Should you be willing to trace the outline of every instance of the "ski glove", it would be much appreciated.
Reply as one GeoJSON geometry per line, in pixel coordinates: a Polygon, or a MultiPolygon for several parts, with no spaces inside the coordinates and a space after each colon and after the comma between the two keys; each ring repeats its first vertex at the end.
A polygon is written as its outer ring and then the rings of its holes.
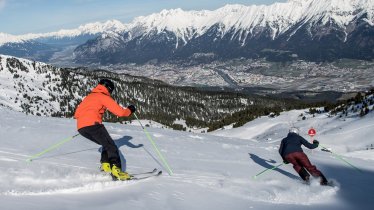
{"type": "Polygon", "coordinates": [[[315,144],[319,145],[319,141],[315,140],[313,140],[313,144],[315,144]]]}
{"type": "Polygon", "coordinates": [[[131,112],[131,114],[135,112],[136,110],[135,106],[134,105],[130,105],[127,107],[131,112]]]}

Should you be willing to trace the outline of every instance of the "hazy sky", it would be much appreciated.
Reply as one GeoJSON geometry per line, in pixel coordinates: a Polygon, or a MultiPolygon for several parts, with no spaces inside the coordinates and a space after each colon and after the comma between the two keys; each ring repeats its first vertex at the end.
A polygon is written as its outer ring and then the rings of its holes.
{"type": "Polygon", "coordinates": [[[173,0],[0,0],[0,32],[17,35],[18,34],[30,33],[49,32],[64,29],[76,28],[80,25],[91,22],[115,19],[125,23],[129,22],[135,17],[161,11],[162,9],[181,8],[185,10],[200,10],[204,9],[213,10],[228,4],[241,4],[248,5],[271,4],[275,2],[285,2],[288,0],[187,0],[183,1],[173,0]]]}

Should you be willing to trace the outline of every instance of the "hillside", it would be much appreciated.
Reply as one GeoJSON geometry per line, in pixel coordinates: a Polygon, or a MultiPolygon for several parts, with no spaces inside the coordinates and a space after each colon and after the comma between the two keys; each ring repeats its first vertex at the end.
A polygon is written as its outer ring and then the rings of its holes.
{"type": "MultiPolygon", "coordinates": [[[[322,113],[313,118],[311,114],[306,120],[299,119],[299,115],[308,110],[297,110],[282,113],[279,117],[273,118],[263,117],[245,125],[241,128],[208,134],[194,134],[163,129],[148,128],[152,137],[157,143],[173,170],[173,176],[164,173],[161,177],[142,181],[115,182],[98,171],[99,147],[80,136],[30,163],[25,161],[28,157],[61,140],[76,133],[74,120],[44,117],[28,116],[0,107],[2,146],[0,153],[1,170],[0,199],[3,209],[13,210],[26,208],[32,210],[61,209],[101,209],[110,208],[153,209],[239,209],[305,209],[316,210],[339,209],[347,210],[360,209],[367,210],[372,208],[373,190],[370,184],[374,173],[373,160],[373,150],[366,150],[365,145],[373,143],[371,128],[374,123],[374,116],[372,112],[363,118],[357,117],[347,118],[344,122],[337,117],[328,117],[322,113]],[[305,149],[312,162],[336,183],[336,187],[323,187],[314,182],[309,186],[302,183],[290,165],[283,166],[278,170],[265,173],[256,180],[251,177],[257,173],[281,162],[277,151],[280,140],[286,135],[290,123],[299,127],[303,136],[307,138],[305,132],[313,125],[317,131],[316,138],[359,168],[362,174],[327,152],[316,150],[312,152],[305,149]]],[[[106,124],[109,132],[122,152],[122,165],[130,172],[146,171],[155,167],[162,169],[152,148],[141,128],[134,121],[133,125],[106,124]]]]}
{"type": "MultiPolygon", "coordinates": [[[[108,78],[113,80],[117,86],[113,96],[121,105],[135,104],[140,112],[139,116],[144,119],[153,120],[176,129],[183,129],[180,124],[173,123],[177,120],[185,120],[189,128],[205,128],[233,113],[245,110],[257,112],[257,116],[272,112],[278,112],[284,108],[296,107],[303,105],[293,101],[274,99],[260,96],[218,91],[204,91],[197,88],[171,86],[156,80],[152,80],[141,77],[136,77],[99,70],[95,71],[88,71],[82,68],[73,69],[69,68],[59,68],[42,63],[9,56],[0,55],[0,88],[4,91],[0,92],[0,105],[29,114],[43,116],[72,117],[77,105],[91,90],[97,83],[100,78],[108,78]]],[[[106,120],[118,122],[124,120],[108,114],[106,120]]]]}

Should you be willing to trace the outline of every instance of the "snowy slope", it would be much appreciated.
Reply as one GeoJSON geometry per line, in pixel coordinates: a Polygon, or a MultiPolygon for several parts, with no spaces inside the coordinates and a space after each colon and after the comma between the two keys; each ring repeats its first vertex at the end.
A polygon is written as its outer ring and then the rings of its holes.
{"type": "MultiPolygon", "coordinates": [[[[1,138],[0,161],[0,200],[2,209],[39,209],[111,209],[115,208],[140,209],[267,209],[371,209],[373,199],[372,178],[374,174],[373,160],[364,160],[369,156],[374,157],[373,152],[361,150],[365,154],[347,159],[361,169],[363,173],[358,172],[336,159],[332,158],[330,153],[315,150],[313,153],[307,151],[311,160],[324,172],[327,177],[336,181],[337,187],[323,187],[314,182],[309,186],[302,183],[290,165],[282,166],[279,170],[266,173],[256,180],[251,177],[264,169],[280,163],[280,158],[277,152],[279,142],[286,133],[289,123],[293,123],[301,128],[303,134],[311,125],[317,129],[317,138],[323,143],[338,151],[345,156],[350,156],[339,145],[343,135],[340,126],[348,133],[342,141],[348,148],[355,148],[357,139],[366,137],[364,143],[372,142],[369,126],[374,123],[374,117],[372,113],[360,120],[356,119],[341,121],[323,115],[303,121],[296,121],[301,111],[287,112],[276,118],[261,118],[250,123],[241,128],[209,134],[195,134],[152,128],[148,129],[152,137],[157,143],[174,171],[174,175],[170,176],[165,173],[161,177],[142,181],[112,182],[110,178],[98,172],[99,146],[81,137],[74,140],[30,163],[25,162],[28,157],[61,140],[76,133],[75,120],[30,116],[0,108],[0,134],[1,138]],[[354,138],[348,136],[356,134],[354,138]]],[[[155,167],[161,168],[157,156],[140,127],[136,125],[106,124],[108,130],[123,154],[122,165],[130,172],[146,171],[155,167]]]]}
{"type": "Polygon", "coordinates": [[[301,134],[309,138],[307,134],[308,130],[312,127],[318,132],[315,138],[327,147],[332,148],[339,153],[347,153],[357,151],[365,150],[369,145],[374,143],[374,139],[371,136],[371,131],[374,127],[374,114],[372,113],[369,115],[361,118],[356,115],[343,118],[336,117],[329,117],[325,114],[321,114],[314,117],[307,114],[307,110],[296,110],[284,113],[280,117],[274,118],[262,117],[246,124],[246,125],[239,128],[227,130],[222,130],[214,132],[218,136],[234,137],[242,139],[254,139],[261,142],[275,142],[287,135],[288,127],[295,126],[301,128],[301,134]],[[301,114],[303,116],[307,116],[307,120],[302,120],[301,114]]]}
{"type": "MultiPolygon", "coordinates": [[[[52,115],[61,111],[65,107],[61,103],[69,94],[69,89],[64,88],[61,68],[58,68],[47,64],[0,54],[0,105],[12,108],[13,110],[26,112],[36,115],[52,115]]],[[[77,76],[82,82],[87,81],[87,78],[77,76]]],[[[77,90],[74,90],[74,94],[76,98],[81,99],[82,97],[77,95],[77,90]]],[[[69,104],[73,103],[72,99],[68,103],[69,104]]]]}
{"type": "MultiPolygon", "coordinates": [[[[29,104],[31,100],[29,100],[22,95],[24,94],[28,94],[32,97],[30,99],[35,97],[50,98],[47,91],[48,87],[51,88],[51,84],[46,87],[42,85],[44,82],[48,82],[48,78],[46,77],[49,73],[51,79],[55,79],[58,77],[55,73],[59,70],[44,63],[34,62],[29,60],[12,57],[13,56],[0,55],[0,86],[1,90],[0,97],[0,103],[4,106],[10,107],[15,110],[22,111],[23,104],[29,104]],[[24,93],[21,92],[20,89],[25,89],[24,93]]],[[[45,107],[45,110],[59,108],[58,102],[56,101],[49,106],[45,107]]],[[[67,92],[62,93],[67,95],[67,92]]]]}

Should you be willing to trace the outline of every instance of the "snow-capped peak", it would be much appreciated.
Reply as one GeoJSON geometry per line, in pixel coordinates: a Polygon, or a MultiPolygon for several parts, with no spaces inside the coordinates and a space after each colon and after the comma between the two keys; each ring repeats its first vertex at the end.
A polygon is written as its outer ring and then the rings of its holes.
{"type": "Polygon", "coordinates": [[[0,33],[0,46],[6,43],[18,43],[30,40],[41,38],[47,38],[49,37],[54,38],[73,37],[86,34],[95,34],[102,33],[108,31],[118,32],[126,29],[126,26],[117,20],[110,20],[105,22],[98,22],[90,23],[82,25],[75,29],[63,29],[56,32],[42,33],[32,33],[21,35],[15,35],[0,33]]]}
{"type": "Polygon", "coordinates": [[[273,39],[278,35],[286,31],[300,21],[308,22],[312,24],[316,23],[320,21],[325,24],[331,21],[344,28],[361,13],[368,13],[367,22],[372,25],[374,16],[373,1],[365,0],[289,0],[288,2],[282,3],[276,3],[269,5],[255,5],[249,6],[234,4],[225,6],[213,11],[185,11],[181,9],[163,10],[159,13],[155,13],[148,16],[137,17],[132,23],[128,24],[129,29],[135,29],[139,35],[153,31],[161,32],[165,30],[172,32],[178,37],[184,39],[188,39],[195,35],[200,35],[217,23],[221,26],[221,33],[224,34],[228,31],[234,29],[235,31],[246,30],[250,32],[259,27],[263,28],[270,27],[273,39]]]}
{"type": "Polygon", "coordinates": [[[159,32],[167,30],[175,33],[178,37],[187,38],[192,36],[191,31],[194,31],[194,34],[198,35],[202,34],[211,27],[216,24],[222,25],[222,33],[224,33],[232,28],[239,30],[244,29],[252,29],[257,26],[266,27],[264,26],[270,25],[274,31],[274,34],[278,34],[286,29],[300,19],[303,14],[303,4],[293,2],[289,3],[276,3],[268,6],[264,5],[259,5],[247,6],[236,4],[228,5],[213,11],[201,10],[203,11],[184,11],[180,9],[164,10],[159,13],[155,13],[148,16],[137,17],[133,22],[128,25],[128,28],[134,28],[139,29],[139,27],[143,29],[143,34],[155,30],[159,32]]]}
{"type": "Polygon", "coordinates": [[[0,46],[6,43],[19,43],[25,41],[22,38],[22,37],[9,34],[4,33],[0,33],[0,46]]]}
{"type": "Polygon", "coordinates": [[[179,8],[175,9],[166,10],[146,16],[142,16],[135,18],[130,24],[124,24],[116,20],[112,20],[102,23],[99,22],[86,24],[74,29],[66,30],[62,30],[55,32],[39,34],[29,34],[16,36],[0,33],[0,45],[9,42],[20,42],[37,38],[52,37],[58,38],[67,37],[72,37],[84,34],[94,34],[106,32],[112,32],[116,33],[129,30],[131,37],[141,36],[155,31],[160,33],[166,30],[175,34],[178,38],[186,42],[193,37],[202,35],[214,25],[219,24],[221,36],[230,31],[246,31],[245,35],[241,36],[244,41],[248,33],[268,27],[273,39],[286,31],[298,23],[311,24],[321,23],[324,24],[332,22],[344,29],[350,23],[362,14],[366,14],[365,21],[371,25],[374,25],[374,1],[370,0],[290,0],[284,3],[276,3],[269,5],[254,5],[248,6],[236,4],[225,6],[213,11],[204,10],[198,11],[185,11],[179,8]]]}
{"type": "Polygon", "coordinates": [[[185,11],[179,8],[177,9],[167,10],[163,10],[159,13],[155,13],[148,16],[142,16],[135,18],[133,22],[129,24],[129,27],[141,26],[145,28],[150,29],[156,28],[159,32],[165,29],[176,32],[179,30],[192,27],[199,28],[199,26],[203,24],[202,22],[208,15],[209,11],[185,11]]]}
{"type": "MultiPolygon", "coordinates": [[[[79,26],[80,27],[76,30],[79,31],[81,33],[94,34],[103,32],[108,31],[112,31],[116,32],[125,30],[126,28],[124,24],[117,20],[110,20],[103,23],[99,22],[91,23],[89,23],[85,25],[79,26]]],[[[71,30],[66,30],[69,31],[73,31],[71,30]]]]}

